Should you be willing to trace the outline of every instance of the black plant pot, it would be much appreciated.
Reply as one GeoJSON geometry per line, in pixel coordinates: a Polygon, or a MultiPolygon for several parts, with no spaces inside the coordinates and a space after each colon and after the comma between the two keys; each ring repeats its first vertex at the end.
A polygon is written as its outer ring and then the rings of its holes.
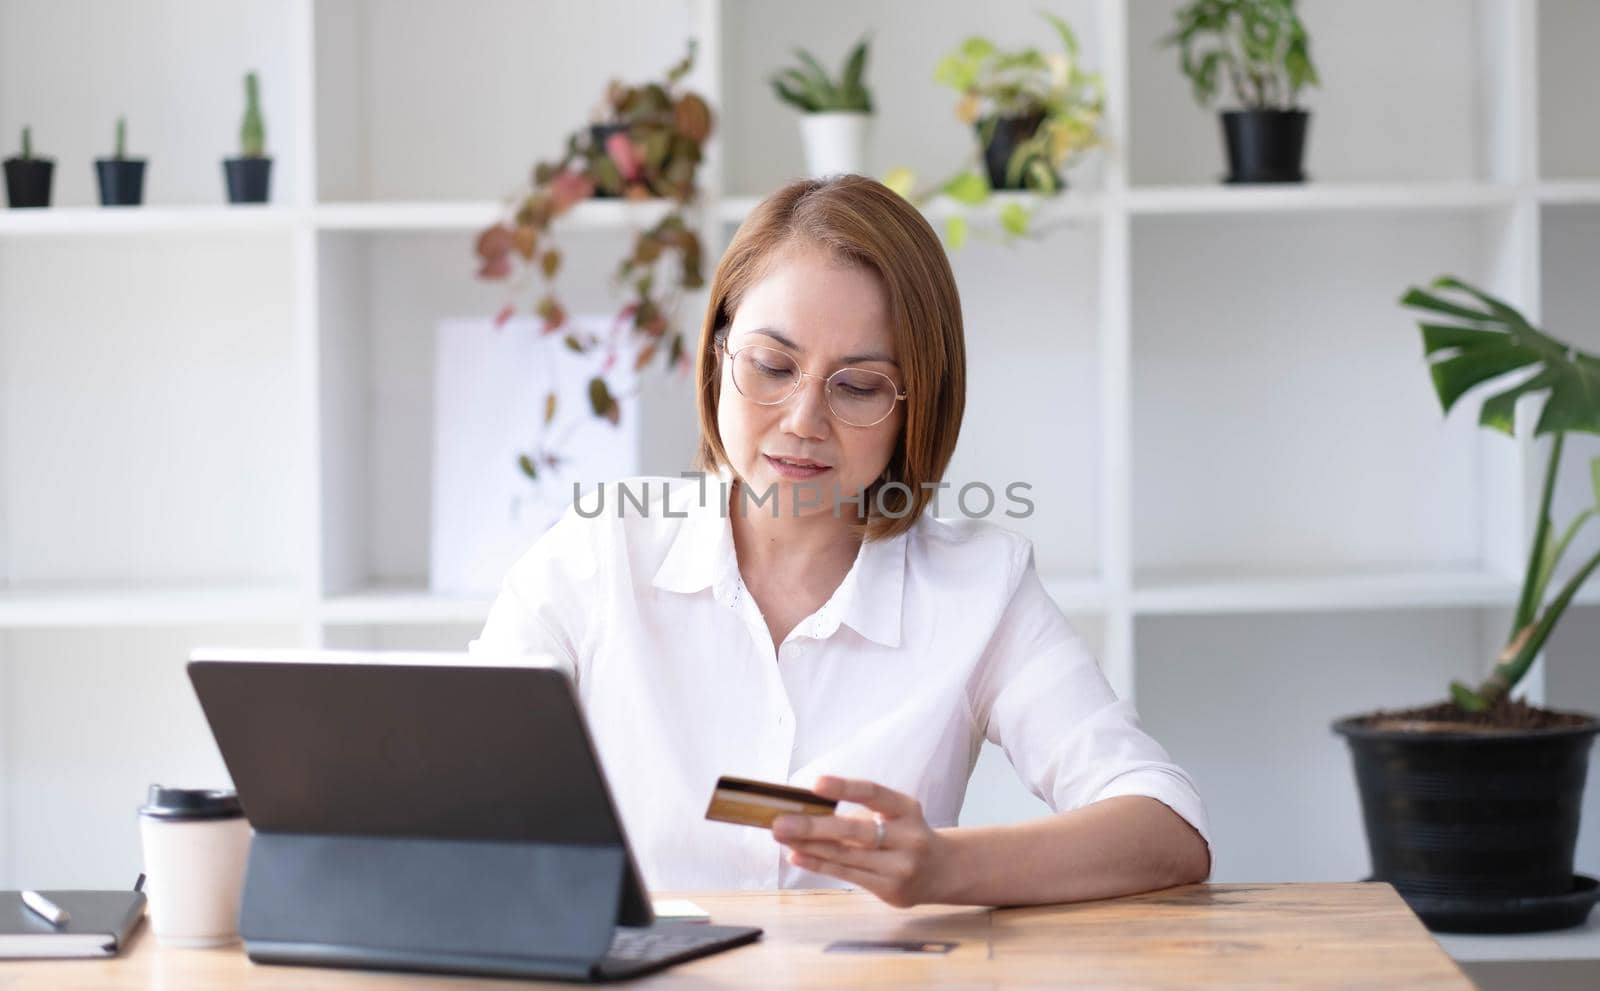
{"type": "Polygon", "coordinates": [[[1244,111],[1226,111],[1221,114],[1230,171],[1226,181],[1232,183],[1304,182],[1305,178],[1302,168],[1309,113],[1302,110],[1248,110],[1244,111]]]}
{"type": "Polygon", "coordinates": [[[1574,875],[1573,862],[1590,747],[1600,725],[1595,719],[1578,727],[1501,732],[1431,731],[1373,728],[1354,716],[1332,725],[1350,744],[1360,794],[1374,880],[1390,882],[1430,929],[1454,932],[1524,932],[1580,926],[1600,894],[1594,879],[1574,875]]]}
{"type": "MultiPolygon", "coordinates": [[[[1044,117],[1041,112],[1029,115],[1010,117],[986,117],[974,123],[980,142],[984,142],[984,163],[991,188],[995,190],[1026,190],[1025,176],[1019,176],[1018,181],[1009,185],[1006,181],[1007,169],[1013,153],[1018,145],[1035,135],[1044,117]]],[[[1065,182],[1052,171],[1058,188],[1065,188],[1065,182]]]]}
{"type": "Polygon", "coordinates": [[[142,199],[146,161],[142,159],[96,159],[95,164],[102,206],[116,206],[139,205],[142,199]]]}
{"type": "Polygon", "coordinates": [[[9,205],[14,208],[36,208],[49,206],[54,160],[35,158],[29,159],[9,158],[4,161],[4,171],[9,205]]]}
{"type": "Polygon", "coordinates": [[[270,157],[226,158],[223,163],[229,203],[263,203],[268,202],[272,161],[270,157]]]}

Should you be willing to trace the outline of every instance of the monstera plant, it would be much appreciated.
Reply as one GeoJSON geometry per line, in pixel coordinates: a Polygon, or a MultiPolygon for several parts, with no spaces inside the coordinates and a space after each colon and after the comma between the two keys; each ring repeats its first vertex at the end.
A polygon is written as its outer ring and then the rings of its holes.
{"type": "Polygon", "coordinates": [[[1456,681],[1451,687],[1452,701],[1465,712],[1487,712],[1505,698],[1526,673],[1582,585],[1600,564],[1600,552],[1583,562],[1548,602],[1549,584],[1575,536],[1600,508],[1600,457],[1590,463],[1596,503],[1573,518],[1558,536],[1550,511],[1567,431],[1600,434],[1600,357],[1579,351],[1537,329],[1511,306],[1451,277],[1435,282],[1434,291],[1411,289],[1403,301],[1426,314],[1420,327],[1435,389],[1447,413],[1470,389],[1523,372],[1524,378],[1485,399],[1478,420],[1485,427],[1514,434],[1516,402],[1525,395],[1548,393],[1533,433],[1552,437],[1534,537],[1508,642],[1487,678],[1475,688],[1456,681]],[[1452,290],[1467,297],[1462,302],[1446,298],[1436,290],[1452,290]]]}
{"type": "MultiPolygon", "coordinates": [[[[531,188],[514,202],[507,218],[480,232],[476,247],[482,280],[507,280],[521,267],[544,284],[531,308],[545,334],[563,332],[566,347],[580,354],[601,353],[600,373],[591,378],[587,392],[592,414],[617,424],[622,410],[603,374],[622,360],[641,373],[655,363],[680,372],[688,368],[684,335],[674,322],[681,294],[704,286],[702,243],[689,214],[698,201],[697,174],[712,127],[712,113],[704,98],[679,86],[694,63],[696,44],[691,38],[687,55],[667,72],[664,81],[629,85],[612,80],[597,115],[602,120],[571,134],[560,157],[534,165],[531,188]],[[610,333],[599,335],[571,331],[554,283],[564,260],[551,227],[555,220],[589,198],[667,201],[671,208],[656,222],[636,231],[615,272],[615,281],[629,297],[619,310],[610,333]]],[[[542,441],[518,459],[522,472],[537,482],[541,468],[555,468],[563,456],[553,446],[542,441]]],[[[547,428],[556,416],[556,392],[545,397],[544,422],[547,428]]],[[[516,314],[516,305],[508,304],[497,314],[497,326],[516,314]]]]}
{"type": "Polygon", "coordinates": [[[1600,721],[1587,714],[1543,709],[1511,697],[1586,581],[1600,566],[1600,551],[1586,558],[1552,591],[1559,566],[1583,527],[1600,512],[1600,457],[1588,465],[1595,501],[1560,528],[1550,514],[1567,432],[1600,433],[1600,356],[1581,351],[1539,329],[1508,303],[1453,277],[1405,293],[1402,302],[1419,314],[1421,338],[1435,392],[1447,413],[1481,388],[1488,393],[1478,413],[1481,426],[1514,436],[1519,399],[1544,398],[1532,433],[1549,438],[1549,454],[1532,542],[1506,642],[1480,683],[1451,682],[1448,701],[1405,711],[1368,713],[1334,723],[1352,747],[1375,879],[1390,881],[1430,927],[1453,931],[1525,931],[1578,925],[1600,897],[1600,883],[1572,871],[1589,750],[1600,721]]]}

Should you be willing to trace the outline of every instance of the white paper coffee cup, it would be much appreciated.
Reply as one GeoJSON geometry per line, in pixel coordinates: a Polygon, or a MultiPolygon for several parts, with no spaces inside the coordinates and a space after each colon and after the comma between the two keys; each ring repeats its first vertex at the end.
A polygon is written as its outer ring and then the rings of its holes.
{"type": "Polygon", "coordinates": [[[193,948],[225,945],[237,941],[240,900],[252,832],[233,791],[185,790],[152,785],[147,804],[139,809],[146,892],[152,929],[160,944],[176,947],[193,948]]]}

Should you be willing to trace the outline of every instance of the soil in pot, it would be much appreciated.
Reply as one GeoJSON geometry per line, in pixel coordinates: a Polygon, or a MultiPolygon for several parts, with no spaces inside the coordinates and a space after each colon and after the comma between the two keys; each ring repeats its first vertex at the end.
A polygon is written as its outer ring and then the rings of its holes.
{"type": "Polygon", "coordinates": [[[1520,699],[1501,698],[1495,705],[1481,712],[1466,712],[1451,702],[1394,711],[1380,710],[1360,719],[1360,724],[1372,729],[1397,729],[1421,732],[1479,731],[1498,729],[1513,730],[1530,730],[1581,727],[1594,723],[1594,718],[1585,714],[1545,709],[1529,705],[1520,699]]]}

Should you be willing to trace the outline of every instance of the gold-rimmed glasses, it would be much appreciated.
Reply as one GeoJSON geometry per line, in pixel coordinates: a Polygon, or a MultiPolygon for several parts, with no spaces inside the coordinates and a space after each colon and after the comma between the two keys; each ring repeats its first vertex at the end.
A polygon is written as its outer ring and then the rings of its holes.
{"type": "Polygon", "coordinates": [[[752,402],[767,406],[782,404],[794,395],[805,378],[821,378],[828,407],[842,422],[859,427],[874,426],[891,416],[897,403],[908,397],[888,375],[873,370],[846,366],[825,377],[804,372],[795,357],[787,351],[763,345],[749,344],[730,349],[724,342],[721,347],[732,364],[732,378],[737,391],[752,402]]]}

